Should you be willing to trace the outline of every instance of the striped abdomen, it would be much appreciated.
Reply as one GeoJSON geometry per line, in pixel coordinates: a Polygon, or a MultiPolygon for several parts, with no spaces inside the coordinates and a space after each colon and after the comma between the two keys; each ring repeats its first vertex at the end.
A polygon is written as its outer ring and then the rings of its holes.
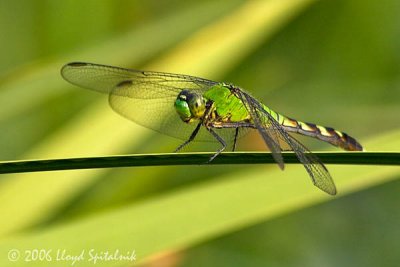
{"type": "Polygon", "coordinates": [[[284,117],[279,119],[281,124],[288,132],[293,132],[312,137],[314,137],[346,150],[353,151],[363,151],[363,147],[352,137],[343,132],[341,132],[329,127],[325,127],[309,123],[298,121],[280,115],[278,115],[284,117]]]}

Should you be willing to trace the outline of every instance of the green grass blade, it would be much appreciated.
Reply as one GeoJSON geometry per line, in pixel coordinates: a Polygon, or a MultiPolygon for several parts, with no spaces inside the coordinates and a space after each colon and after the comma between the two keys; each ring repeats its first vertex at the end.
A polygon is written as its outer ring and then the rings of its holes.
{"type": "MultiPolygon", "coordinates": [[[[261,152],[227,152],[220,155],[210,163],[207,162],[214,153],[175,153],[153,154],[146,154],[115,156],[76,158],[18,161],[12,161],[0,162],[0,174],[11,173],[36,172],[45,171],[84,169],[125,167],[146,166],[192,165],[211,164],[256,164],[275,163],[271,153],[261,152]]],[[[400,165],[400,152],[313,152],[326,164],[341,164],[364,165],[400,165]]],[[[294,152],[283,152],[283,158],[285,163],[299,163],[294,152]]]]}
{"type": "MultiPolygon", "coordinates": [[[[147,199],[140,202],[68,223],[61,224],[12,237],[0,241],[0,251],[7,252],[11,249],[25,250],[35,248],[66,249],[70,254],[77,255],[83,250],[110,251],[120,250],[122,252],[136,250],[138,261],[146,261],[156,254],[188,248],[205,241],[276,217],[280,215],[333,199],[312,186],[310,181],[307,182],[307,175],[300,165],[292,166],[283,172],[276,168],[267,170],[260,165],[260,167],[246,168],[239,172],[227,175],[193,186],[189,186],[147,199]],[[157,243],[151,237],[157,232],[157,243]]],[[[331,170],[337,184],[340,196],[377,184],[397,178],[399,168],[390,166],[332,166],[331,170]]],[[[393,139],[378,138],[380,142],[365,142],[366,147],[377,146],[385,147],[388,143],[395,147],[399,146],[399,130],[394,134],[385,136],[393,139]]],[[[102,262],[106,266],[128,266],[128,263],[114,262],[102,262]]],[[[46,266],[47,263],[36,261],[33,266],[46,266]]],[[[2,257],[0,264],[8,264],[8,258],[2,257]]]]}

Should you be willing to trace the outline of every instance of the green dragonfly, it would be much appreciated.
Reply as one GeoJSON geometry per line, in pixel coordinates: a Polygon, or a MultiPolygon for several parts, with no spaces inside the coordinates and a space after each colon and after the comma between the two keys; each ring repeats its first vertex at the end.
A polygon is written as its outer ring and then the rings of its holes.
{"type": "Polygon", "coordinates": [[[237,139],[244,135],[250,128],[258,131],[281,170],[284,166],[282,154],[284,143],[295,153],[298,159],[304,166],[311,178],[314,185],[332,195],[336,195],[336,187],[328,171],[322,162],[303,145],[287,132],[292,132],[316,138],[346,150],[359,151],[363,150],[362,146],[353,138],[346,134],[329,127],[325,127],[295,120],[277,113],[261,103],[247,92],[236,86],[187,75],[135,70],[96,64],[79,62],[74,62],[63,66],[61,73],[63,78],[72,84],[100,92],[108,94],[110,106],[119,114],[141,125],[185,141],[174,151],[177,152],[194,140],[220,142],[221,148],[208,160],[211,161],[227,147],[227,142],[232,143],[235,151],[237,139]]]}

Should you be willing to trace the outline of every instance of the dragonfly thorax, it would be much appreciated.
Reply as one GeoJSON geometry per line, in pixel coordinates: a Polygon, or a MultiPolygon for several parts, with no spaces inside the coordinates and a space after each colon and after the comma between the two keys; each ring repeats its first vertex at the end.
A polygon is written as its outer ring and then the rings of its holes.
{"type": "Polygon", "coordinates": [[[184,122],[189,123],[199,119],[203,117],[205,112],[206,106],[206,101],[204,97],[200,94],[196,92],[188,90],[182,90],[177,97],[174,105],[177,112],[180,117],[184,122]]]}

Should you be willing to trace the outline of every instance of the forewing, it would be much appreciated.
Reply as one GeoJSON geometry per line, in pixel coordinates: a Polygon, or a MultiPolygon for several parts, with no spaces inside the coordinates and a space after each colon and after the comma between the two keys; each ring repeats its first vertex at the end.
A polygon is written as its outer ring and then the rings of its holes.
{"type": "MultiPolygon", "coordinates": [[[[185,89],[195,90],[202,93],[218,82],[187,75],[135,70],[89,63],[82,63],[78,62],[67,64],[62,68],[61,73],[64,79],[75,85],[103,93],[109,94],[109,105],[119,114],[141,125],[176,138],[187,140],[195,128],[198,123],[188,124],[183,122],[178,115],[174,107],[174,103],[178,94],[185,89]]],[[[210,141],[215,142],[215,138],[205,129],[201,129],[195,140],[198,141],[210,141]]],[[[233,141],[234,129],[216,129],[216,132],[220,135],[228,142],[233,141]]],[[[243,135],[246,131],[242,130],[239,135],[243,135]]]]}
{"type": "Polygon", "coordinates": [[[281,155],[280,141],[286,142],[296,155],[299,160],[304,166],[311,178],[314,185],[331,195],[336,195],[336,187],[328,171],[319,158],[310,152],[307,148],[294,138],[287,133],[284,129],[263,107],[259,102],[247,93],[241,90],[238,93],[243,96],[241,98],[245,99],[247,103],[246,106],[253,118],[255,117],[255,123],[257,128],[260,132],[269,148],[270,148],[275,159],[278,163],[283,165],[283,160],[281,155]],[[266,128],[261,125],[256,125],[260,123],[267,123],[266,128]],[[269,119],[263,121],[263,116],[269,119]]]}
{"type": "Polygon", "coordinates": [[[187,75],[176,74],[160,72],[143,71],[89,63],[77,62],[65,64],[61,70],[61,74],[64,79],[75,85],[107,94],[112,93],[130,97],[140,95],[131,90],[128,92],[124,91],[122,86],[121,90],[113,90],[119,85],[126,83],[132,83],[133,86],[137,86],[141,88],[146,87],[147,89],[143,96],[147,97],[154,96],[162,97],[166,94],[173,94],[177,95],[182,89],[193,89],[203,91],[213,85],[217,84],[216,82],[209,80],[187,75]],[[149,90],[154,89],[154,92],[150,93],[149,90]],[[125,93],[134,94],[130,96],[125,93]]]}

